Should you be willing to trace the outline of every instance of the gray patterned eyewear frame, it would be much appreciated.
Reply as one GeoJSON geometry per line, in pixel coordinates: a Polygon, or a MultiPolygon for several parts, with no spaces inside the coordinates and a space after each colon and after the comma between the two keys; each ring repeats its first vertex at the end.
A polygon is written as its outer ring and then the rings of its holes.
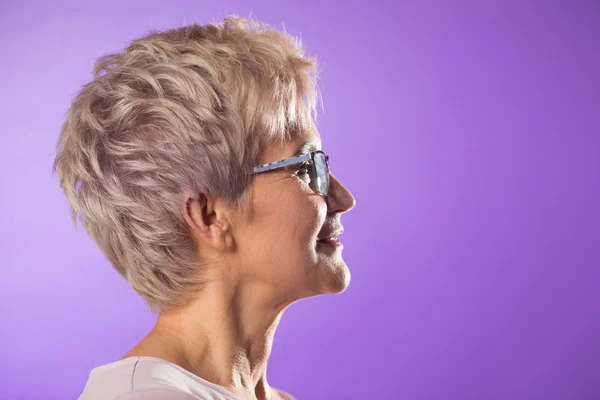
{"type": "Polygon", "coordinates": [[[324,154],[322,151],[318,150],[310,153],[292,157],[258,166],[253,169],[252,175],[254,175],[302,163],[306,163],[310,164],[311,170],[311,183],[315,181],[315,185],[313,188],[316,192],[327,197],[330,179],[329,178],[330,171],[329,164],[329,156],[324,154]]]}

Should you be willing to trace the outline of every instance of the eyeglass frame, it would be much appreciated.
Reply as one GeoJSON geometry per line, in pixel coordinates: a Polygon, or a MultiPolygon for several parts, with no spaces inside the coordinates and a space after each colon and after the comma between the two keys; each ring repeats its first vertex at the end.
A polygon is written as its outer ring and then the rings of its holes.
{"type": "Polygon", "coordinates": [[[324,194],[319,190],[318,185],[315,185],[315,189],[319,195],[320,194],[326,197],[328,195],[330,184],[330,180],[329,173],[330,175],[329,156],[320,150],[316,150],[309,153],[291,157],[277,161],[261,165],[253,168],[251,175],[256,175],[262,173],[271,171],[306,162],[309,162],[315,176],[311,176],[311,180],[317,177],[316,165],[314,159],[315,154],[320,153],[324,156],[327,169],[327,187],[324,194]]]}

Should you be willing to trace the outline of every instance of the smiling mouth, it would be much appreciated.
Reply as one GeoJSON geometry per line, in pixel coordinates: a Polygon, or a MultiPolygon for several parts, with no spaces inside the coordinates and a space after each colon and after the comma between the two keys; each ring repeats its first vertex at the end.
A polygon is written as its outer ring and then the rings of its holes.
{"type": "Polygon", "coordinates": [[[336,247],[342,246],[342,242],[339,239],[339,238],[343,232],[344,231],[340,231],[335,233],[328,237],[317,240],[317,244],[324,245],[326,245],[336,247]]]}
{"type": "Polygon", "coordinates": [[[329,246],[338,247],[342,246],[342,242],[340,240],[336,239],[325,239],[317,241],[318,246],[319,245],[324,245],[329,246]]]}

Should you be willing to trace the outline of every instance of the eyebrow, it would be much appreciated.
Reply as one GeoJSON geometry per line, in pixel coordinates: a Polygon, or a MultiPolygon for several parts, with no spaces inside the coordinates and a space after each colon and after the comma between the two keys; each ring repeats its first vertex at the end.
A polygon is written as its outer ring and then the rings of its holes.
{"type": "Polygon", "coordinates": [[[306,154],[319,149],[319,147],[317,143],[309,140],[302,145],[294,155],[295,156],[306,154]]]}

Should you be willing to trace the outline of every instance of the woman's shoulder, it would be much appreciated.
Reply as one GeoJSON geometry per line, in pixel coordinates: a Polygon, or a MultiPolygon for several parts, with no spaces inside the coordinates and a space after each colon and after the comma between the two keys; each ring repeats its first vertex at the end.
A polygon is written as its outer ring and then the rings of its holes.
{"type": "Polygon", "coordinates": [[[130,392],[113,399],[116,400],[166,400],[164,399],[173,400],[208,400],[208,397],[201,398],[191,394],[183,392],[173,389],[156,389],[152,390],[148,390],[130,392]]]}
{"type": "Polygon", "coordinates": [[[115,362],[97,367],[91,371],[83,392],[78,400],[112,399],[117,400],[155,400],[167,398],[177,400],[199,400],[207,398],[218,400],[240,400],[240,398],[220,387],[190,373],[177,365],[158,358],[137,356],[122,359],[115,362]]]}
{"type": "Polygon", "coordinates": [[[279,394],[281,400],[296,400],[295,397],[294,397],[288,393],[281,390],[277,390],[277,391],[279,394]]]}

